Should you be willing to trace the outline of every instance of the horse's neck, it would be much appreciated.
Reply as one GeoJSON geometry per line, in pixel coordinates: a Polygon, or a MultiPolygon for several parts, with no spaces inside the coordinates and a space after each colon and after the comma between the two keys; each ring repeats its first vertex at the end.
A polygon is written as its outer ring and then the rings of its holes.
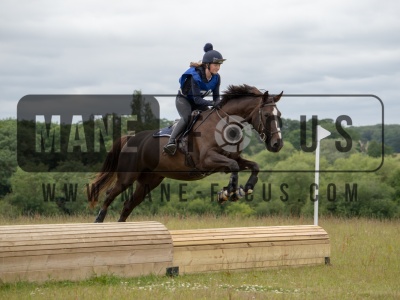
{"type": "Polygon", "coordinates": [[[247,118],[254,110],[257,106],[258,105],[258,101],[256,99],[252,98],[242,98],[244,99],[232,100],[229,102],[222,108],[227,114],[232,115],[237,115],[242,117],[243,118],[247,118]]]}

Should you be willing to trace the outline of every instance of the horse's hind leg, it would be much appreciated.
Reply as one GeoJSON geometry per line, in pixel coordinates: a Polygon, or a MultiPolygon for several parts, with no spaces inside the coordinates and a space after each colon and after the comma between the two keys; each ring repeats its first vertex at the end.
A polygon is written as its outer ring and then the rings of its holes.
{"type": "Polygon", "coordinates": [[[125,222],[128,217],[135,207],[139,205],[143,201],[147,194],[151,192],[155,188],[163,181],[164,177],[158,176],[154,174],[150,173],[141,174],[136,183],[136,188],[133,194],[129,199],[125,201],[124,206],[119,219],[118,222],[125,222]]]}
{"type": "MultiPolygon", "coordinates": [[[[129,176],[123,178],[123,180],[119,177],[116,182],[114,186],[107,192],[106,197],[100,210],[95,220],[95,223],[102,223],[104,220],[106,216],[108,207],[109,207],[116,197],[129,187],[134,181],[136,176],[129,174],[129,176]]],[[[124,174],[128,174],[126,173],[121,173],[124,174]]]]}

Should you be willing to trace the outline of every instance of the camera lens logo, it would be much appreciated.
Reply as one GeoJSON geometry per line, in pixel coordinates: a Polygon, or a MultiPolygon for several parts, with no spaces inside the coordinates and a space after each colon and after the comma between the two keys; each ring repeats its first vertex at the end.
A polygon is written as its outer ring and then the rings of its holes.
{"type": "Polygon", "coordinates": [[[252,131],[252,125],[246,122],[243,118],[239,116],[234,115],[232,116],[228,116],[224,118],[219,121],[216,127],[215,135],[215,139],[219,146],[226,151],[232,153],[241,151],[246,148],[249,144],[251,139],[252,131]]]}

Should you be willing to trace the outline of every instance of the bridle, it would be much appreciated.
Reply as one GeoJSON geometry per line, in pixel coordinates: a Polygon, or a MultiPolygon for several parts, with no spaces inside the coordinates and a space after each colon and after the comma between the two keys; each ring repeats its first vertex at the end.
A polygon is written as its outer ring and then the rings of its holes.
{"type": "MultiPolygon", "coordinates": [[[[281,132],[280,128],[276,129],[278,130],[272,131],[268,130],[264,125],[263,110],[261,109],[267,106],[275,106],[276,108],[276,104],[277,103],[274,102],[270,103],[265,103],[261,104],[258,108],[258,114],[259,120],[257,130],[251,122],[250,123],[257,132],[259,135],[260,139],[264,142],[266,142],[268,134],[271,138],[273,134],[281,132]]],[[[219,111],[221,111],[227,116],[234,120],[238,123],[243,123],[248,122],[249,124],[249,121],[254,112],[250,113],[249,117],[245,118],[247,119],[237,120],[220,108],[218,109],[213,108],[210,114],[215,111],[220,119],[225,119],[220,115],[219,111]]],[[[266,119],[265,122],[266,124],[266,119]]]]}
{"type": "MultiPolygon", "coordinates": [[[[224,119],[219,113],[219,111],[221,111],[227,116],[233,119],[238,123],[243,123],[247,122],[250,123],[257,132],[259,135],[260,139],[264,142],[266,142],[268,134],[271,138],[273,134],[280,133],[281,131],[279,126],[277,130],[273,131],[268,130],[264,125],[263,118],[262,108],[266,107],[267,106],[275,106],[276,108],[276,104],[277,103],[274,102],[270,103],[263,103],[259,106],[258,107],[258,112],[259,122],[257,130],[249,120],[253,117],[254,111],[257,107],[251,112],[247,118],[241,120],[236,120],[222,109],[223,108],[212,108],[210,113],[206,116],[194,130],[198,129],[208,118],[213,112],[216,112],[218,116],[221,120],[224,119]]],[[[266,124],[266,119],[265,122],[266,124]]]]}
{"type": "MultiPolygon", "coordinates": [[[[266,106],[275,106],[276,108],[276,103],[274,102],[270,103],[266,103],[259,106],[258,109],[259,122],[258,127],[256,131],[258,132],[260,138],[264,143],[266,140],[268,135],[272,136],[274,134],[281,132],[280,128],[276,129],[278,130],[272,131],[268,130],[264,125],[263,117],[262,108],[266,106]]],[[[266,125],[266,121],[265,119],[265,123],[266,125]]]]}

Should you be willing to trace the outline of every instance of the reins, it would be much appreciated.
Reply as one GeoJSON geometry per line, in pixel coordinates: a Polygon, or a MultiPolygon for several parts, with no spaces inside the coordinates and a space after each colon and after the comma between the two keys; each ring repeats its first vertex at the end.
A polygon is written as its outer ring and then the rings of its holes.
{"type": "MultiPolygon", "coordinates": [[[[260,139],[264,142],[265,142],[267,138],[267,133],[271,136],[276,133],[282,132],[278,129],[275,131],[269,131],[264,125],[262,112],[262,108],[266,106],[276,106],[276,104],[274,103],[265,103],[267,104],[263,104],[258,107],[258,110],[259,122],[257,130],[252,123],[252,125],[259,135],[260,139]]],[[[237,122],[237,123],[241,123],[248,122],[252,115],[253,115],[254,109],[253,112],[247,118],[241,121],[237,120],[227,113],[221,109],[218,110],[220,110],[227,116],[231,118],[237,122]]],[[[219,114],[217,109],[217,114],[222,121],[223,117],[219,114]]],[[[227,122],[225,123],[229,125],[227,122]]]]}
{"type": "Polygon", "coordinates": [[[212,108],[210,113],[204,118],[197,127],[193,128],[193,131],[197,130],[208,118],[214,111],[215,109],[216,111],[216,108],[212,108]]]}
{"type": "MultiPolygon", "coordinates": [[[[262,108],[266,106],[276,106],[275,102],[271,103],[269,103],[261,104],[258,108],[258,113],[259,121],[258,128],[256,129],[253,124],[251,124],[255,130],[256,130],[259,135],[260,139],[264,142],[266,141],[268,135],[272,136],[273,134],[281,132],[280,128],[279,128],[275,131],[269,131],[264,125],[263,119],[262,108]]],[[[255,109],[257,109],[257,106],[252,112],[246,119],[242,120],[237,120],[233,117],[227,113],[221,108],[217,109],[218,108],[212,108],[210,112],[208,114],[198,125],[198,126],[193,129],[193,131],[197,130],[211,115],[214,111],[215,111],[220,119],[221,120],[225,120],[223,119],[225,118],[220,115],[219,111],[223,112],[226,116],[232,119],[238,123],[242,123],[246,122],[250,119],[253,114],[255,109]]],[[[229,123],[225,121],[228,126],[230,124],[229,123]]]]}

